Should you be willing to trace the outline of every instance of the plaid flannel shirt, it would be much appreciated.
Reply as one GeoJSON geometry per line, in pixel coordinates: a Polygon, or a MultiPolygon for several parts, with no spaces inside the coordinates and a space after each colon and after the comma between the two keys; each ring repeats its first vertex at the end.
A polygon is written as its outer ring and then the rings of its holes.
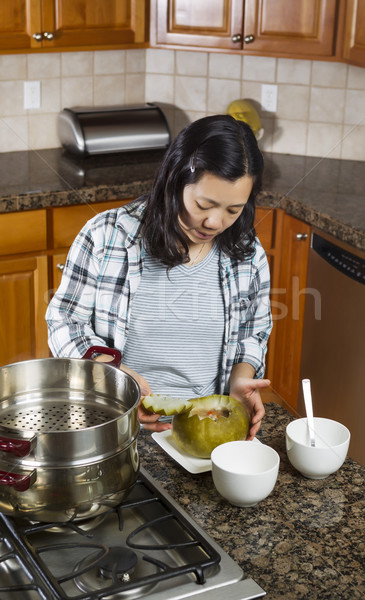
{"type": "MultiPolygon", "coordinates": [[[[117,348],[123,353],[128,333],[133,298],[140,281],[143,269],[145,252],[140,233],[140,225],[145,203],[137,200],[123,207],[103,212],[88,221],[76,238],[69,252],[60,285],[49,305],[46,314],[50,348],[54,356],[82,357],[90,346],[99,345],[117,348]]],[[[222,360],[218,393],[228,393],[230,372],[234,364],[248,362],[254,366],[257,378],[264,376],[266,347],[272,326],[269,296],[270,288],[270,277],[267,259],[258,239],[253,256],[241,262],[220,253],[220,276],[223,293],[225,322],[222,360]]]]}

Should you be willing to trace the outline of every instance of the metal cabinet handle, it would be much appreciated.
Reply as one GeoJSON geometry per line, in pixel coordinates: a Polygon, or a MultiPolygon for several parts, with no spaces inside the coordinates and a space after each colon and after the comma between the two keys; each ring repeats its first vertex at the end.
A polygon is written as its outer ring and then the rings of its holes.
{"type": "Polygon", "coordinates": [[[36,41],[42,41],[43,36],[42,33],[35,33],[34,32],[33,37],[36,41]]]}
{"type": "Polygon", "coordinates": [[[248,44],[253,42],[255,38],[254,35],[251,34],[244,37],[244,41],[247,45],[248,44]]]}
{"type": "Polygon", "coordinates": [[[61,263],[57,263],[56,268],[60,271],[62,272],[64,270],[65,266],[65,265],[61,263]]]}
{"type": "Polygon", "coordinates": [[[234,34],[231,39],[233,43],[240,43],[242,40],[242,35],[240,34],[234,34]]]}
{"type": "Polygon", "coordinates": [[[307,240],[308,236],[308,234],[306,233],[297,233],[296,235],[296,239],[299,241],[303,241],[307,240]]]}
{"type": "Polygon", "coordinates": [[[43,35],[44,38],[48,40],[53,40],[54,36],[55,35],[51,32],[44,32],[43,35]]]}

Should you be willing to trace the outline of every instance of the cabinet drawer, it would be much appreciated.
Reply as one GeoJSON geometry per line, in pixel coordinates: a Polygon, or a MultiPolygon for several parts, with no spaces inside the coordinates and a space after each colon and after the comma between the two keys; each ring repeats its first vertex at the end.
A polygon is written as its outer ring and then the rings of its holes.
{"type": "Polygon", "coordinates": [[[267,208],[256,208],[255,223],[255,227],[257,235],[260,241],[266,252],[273,248],[274,242],[274,217],[276,209],[267,208]]]}
{"type": "Polygon", "coordinates": [[[45,250],[47,245],[46,210],[40,210],[1,214],[0,217],[0,255],[6,255],[45,250]]]}
{"type": "Polygon", "coordinates": [[[53,248],[66,248],[70,246],[79,232],[86,223],[86,222],[99,213],[112,208],[117,208],[131,201],[131,199],[125,200],[116,200],[96,203],[62,207],[52,209],[51,226],[52,244],[53,248]]]}

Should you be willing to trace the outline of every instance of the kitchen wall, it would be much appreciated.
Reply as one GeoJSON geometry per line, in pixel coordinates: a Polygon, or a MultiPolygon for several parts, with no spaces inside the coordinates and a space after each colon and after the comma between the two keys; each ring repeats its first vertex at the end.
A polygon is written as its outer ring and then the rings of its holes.
{"type": "Polygon", "coordinates": [[[148,49],[134,50],[6,55],[0,55],[0,152],[58,147],[57,116],[61,108],[82,105],[104,105],[155,102],[164,104],[174,134],[189,121],[209,114],[224,113],[230,101],[240,98],[251,99],[259,111],[265,132],[260,144],[263,150],[283,153],[358,160],[365,160],[365,69],[339,63],[259,57],[200,52],[148,49]],[[41,109],[23,109],[23,84],[24,80],[41,80],[41,109]],[[276,113],[263,112],[260,107],[261,87],[264,83],[278,85],[278,100],[276,113]]]}

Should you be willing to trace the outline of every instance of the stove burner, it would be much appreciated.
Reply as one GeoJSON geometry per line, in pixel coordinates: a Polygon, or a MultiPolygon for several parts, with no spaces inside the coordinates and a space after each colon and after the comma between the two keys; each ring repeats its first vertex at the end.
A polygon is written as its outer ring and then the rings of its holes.
{"type": "Polygon", "coordinates": [[[99,572],[102,577],[115,580],[119,579],[123,581],[129,581],[131,572],[132,574],[137,562],[137,557],[136,553],[129,549],[124,547],[111,547],[109,551],[98,564],[99,572]]]}
{"type": "Polygon", "coordinates": [[[159,570],[153,563],[144,560],[144,556],[138,550],[134,552],[124,546],[111,546],[108,553],[99,560],[95,561],[95,556],[89,555],[84,557],[82,561],[75,566],[75,572],[81,571],[75,578],[75,584],[80,591],[91,594],[104,592],[105,596],[102,597],[134,600],[145,595],[156,586],[156,581],[148,581],[149,578],[155,576],[159,570]],[[115,588],[118,588],[118,592],[113,595],[115,588]],[[106,594],[106,590],[110,590],[110,595],[106,594]]]}

